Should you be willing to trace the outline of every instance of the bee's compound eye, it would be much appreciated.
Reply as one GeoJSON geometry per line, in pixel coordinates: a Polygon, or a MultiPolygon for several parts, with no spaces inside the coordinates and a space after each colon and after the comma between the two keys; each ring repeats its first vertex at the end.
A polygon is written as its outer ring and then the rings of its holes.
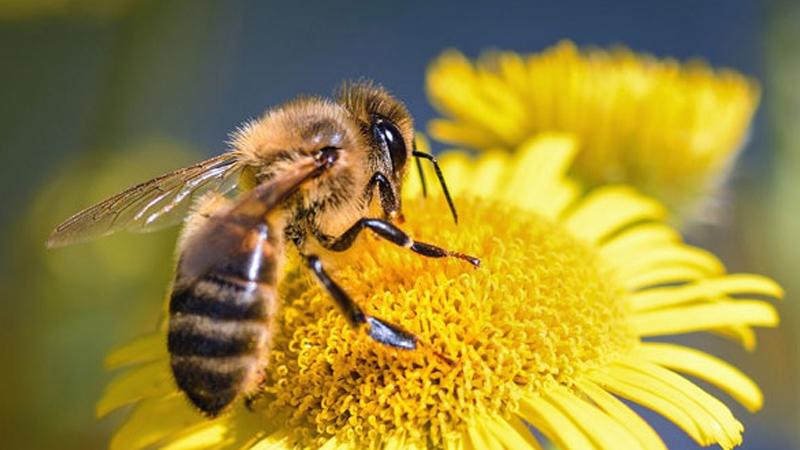
{"type": "Polygon", "coordinates": [[[376,140],[384,149],[389,151],[395,172],[403,167],[407,158],[407,149],[402,135],[395,125],[388,121],[380,120],[373,124],[372,128],[373,134],[376,140]]]}

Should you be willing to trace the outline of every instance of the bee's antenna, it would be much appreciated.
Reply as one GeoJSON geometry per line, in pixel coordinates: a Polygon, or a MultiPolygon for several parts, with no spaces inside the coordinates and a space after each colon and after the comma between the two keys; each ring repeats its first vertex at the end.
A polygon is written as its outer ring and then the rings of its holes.
{"type": "MultiPolygon", "coordinates": [[[[455,223],[458,224],[458,216],[453,202],[448,189],[443,175],[437,160],[433,155],[415,150],[411,153],[417,160],[418,168],[420,168],[420,175],[422,172],[420,162],[420,157],[429,160],[434,165],[434,169],[451,212],[455,223]]],[[[423,176],[423,192],[426,193],[423,176]]]]}
{"type": "MultiPolygon", "coordinates": [[[[420,159],[417,155],[414,155],[417,168],[418,172],[420,178],[423,197],[427,197],[427,185],[424,173],[420,159]]],[[[414,140],[413,145],[413,153],[418,153],[417,149],[416,140],[414,140]]]]}

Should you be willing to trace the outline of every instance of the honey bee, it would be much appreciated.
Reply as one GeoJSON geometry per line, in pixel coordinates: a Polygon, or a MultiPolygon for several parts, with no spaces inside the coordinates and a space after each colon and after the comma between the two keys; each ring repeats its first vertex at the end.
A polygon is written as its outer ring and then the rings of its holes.
{"type": "Polygon", "coordinates": [[[479,267],[479,259],[413,239],[395,224],[403,221],[400,192],[412,156],[422,176],[420,158],[432,163],[456,223],[457,214],[435,157],[415,149],[412,120],[404,104],[378,85],[367,82],[346,83],[333,100],[314,97],[297,99],[267,111],[260,119],[245,124],[232,135],[231,151],[132,187],[74,215],[55,228],[46,244],[50,247],[58,247],[110,234],[119,230],[148,231],[186,219],[177,247],[177,267],[169,303],[168,348],[174,381],[196,407],[208,417],[217,416],[241,395],[247,398],[255,394],[266,367],[280,301],[277,294],[286,244],[293,244],[312,273],[331,296],[353,328],[362,329],[375,341],[399,349],[417,349],[418,338],[399,326],[365,313],[328,274],[313,249],[317,246],[336,252],[347,251],[362,230],[369,229],[381,238],[429,258],[454,257],[479,267]]]}

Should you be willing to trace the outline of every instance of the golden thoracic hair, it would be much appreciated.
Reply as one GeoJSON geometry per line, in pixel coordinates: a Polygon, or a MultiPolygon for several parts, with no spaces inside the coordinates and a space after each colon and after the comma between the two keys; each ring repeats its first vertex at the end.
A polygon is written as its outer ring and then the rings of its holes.
{"type": "Polygon", "coordinates": [[[277,107],[268,110],[258,119],[247,122],[240,127],[231,135],[230,144],[247,162],[253,165],[269,165],[278,153],[305,153],[322,145],[330,145],[340,147],[352,147],[359,145],[354,140],[358,138],[360,132],[352,120],[350,112],[337,103],[328,99],[317,97],[300,97],[277,107]]]}

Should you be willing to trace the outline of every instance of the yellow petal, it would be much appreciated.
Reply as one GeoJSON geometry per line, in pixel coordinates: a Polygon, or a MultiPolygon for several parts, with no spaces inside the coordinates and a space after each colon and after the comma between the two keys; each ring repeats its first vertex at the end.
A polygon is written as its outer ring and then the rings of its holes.
{"type": "Polygon", "coordinates": [[[340,444],[336,438],[334,437],[325,442],[320,448],[319,450],[341,450],[350,449],[352,446],[344,445],[340,444]]]}
{"type": "Polygon", "coordinates": [[[769,296],[779,299],[783,297],[784,293],[783,289],[773,280],[767,277],[753,274],[730,274],[722,278],[707,281],[712,287],[728,294],[748,294],[769,296]]]}
{"type": "Polygon", "coordinates": [[[485,416],[486,426],[491,432],[496,440],[506,448],[513,449],[524,449],[529,448],[540,450],[542,449],[532,432],[526,429],[523,423],[517,419],[513,419],[518,425],[514,425],[501,417],[497,415],[485,416]]]}
{"type": "Polygon", "coordinates": [[[166,343],[163,335],[157,333],[142,337],[112,351],[105,359],[105,367],[108,369],[115,369],[126,365],[137,364],[152,361],[156,359],[167,357],[166,343]]]}
{"type": "Polygon", "coordinates": [[[630,432],[638,441],[642,448],[646,450],[666,450],[666,446],[658,435],[648,423],[621,401],[592,382],[587,380],[580,380],[576,383],[578,388],[601,409],[607,414],[630,432]]]}
{"type": "Polygon", "coordinates": [[[293,448],[290,446],[288,429],[282,429],[259,440],[250,448],[253,450],[289,450],[293,448]]]}
{"type": "MultiPolygon", "coordinates": [[[[265,421],[263,416],[259,414],[255,414],[241,406],[236,407],[226,418],[228,425],[227,433],[225,439],[215,450],[242,450],[249,449],[265,436],[275,432],[280,427],[285,423],[285,419],[282,417],[272,419],[269,423],[265,421]]],[[[322,448],[327,448],[325,444],[322,448]]]]}
{"type": "Polygon", "coordinates": [[[746,351],[753,351],[756,346],[756,338],[755,333],[752,328],[744,325],[736,325],[709,330],[709,333],[718,335],[728,339],[730,339],[740,344],[746,351]]]}
{"type": "Polygon", "coordinates": [[[674,393],[679,393],[703,410],[706,419],[702,419],[699,415],[695,416],[700,426],[712,435],[717,443],[724,448],[731,448],[741,443],[742,424],[736,420],[728,408],[723,403],[683,377],[674,372],[652,363],[648,363],[638,359],[634,360],[619,361],[620,365],[630,370],[625,372],[630,376],[632,370],[663,383],[663,387],[670,387],[674,393]]]}
{"type": "Polygon", "coordinates": [[[672,228],[662,223],[643,223],[628,228],[601,244],[600,252],[603,257],[620,265],[626,263],[631,257],[635,257],[656,247],[680,241],[680,235],[672,228]]]}
{"type": "MultiPolygon", "coordinates": [[[[500,139],[505,142],[510,142],[519,137],[519,128],[516,123],[508,120],[506,114],[514,115],[514,107],[509,105],[519,101],[511,96],[503,96],[497,85],[499,81],[494,75],[478,73],[467,59],[459,52],[451,50],[442,55],[443,56],[428,69],[427,90],[431,96],[431,101],[439,107],[448,109],[459,119],[470,124],[479,124],[494,135],[494,140],[500,139]],[[502,108],[503,114],[497,114],[496,107],[502,108]]],[[[431,134],[440,139],[433,128],[431,128],[431,134]]]]}
{"type": "Polygon", "coordinates": [[[143,399],[166,395],[176,391],[167,362],[160,360],[128,371],[118,376],[108,384],[101,399],[96,406],[96,416],[101,417],[118,408],[143,399]]]}
{"type": "Polygon", "coordinates": [[[671,286],[648,289],[636,292],[629,296],[629,303],[634,310],[638,312],[643,312],[658,309],[669,306],[676,306],[691,302],[717,297],[719,292],[701,287],[705,280],[701,280],[694,283],[678,286],[671,286]]]}
{"type": "Polygon", "coordinates": [[[548,392],[548,398],[592,439],[600,449],[629,449],[633,450],[642,448],[637,440],[623,427],[595,406],[579,398],[560,386],[555,386],[548,392]]]}
{"type": "Polygon", "coordinates": [[[616,271],[622,280],[643,276],[654,270],[665,267],[671,267],[685,265],[701,270],[708,275],[717,275],[723,273],[724,268],[718,259],[710,253],[698,248],[685,245],[674,244],[667,246],[661,246],[631,257],[616,271]]]}
{"type": "Polygon", "coordinates": [[[732,325],[776,326],[778,322],[778,316],[774,308],[766,302],[751,300],[738,300],[736,301],[722,301],[718,303],[679,307],[638,314],[632,320],[633,327],[641,336],[652,336],[668,334],[676,334],[700,331],[732,325]]]}
{"type": "Polygon", "coordinates": [[[760,409],[763,399],[760,389],[754,382],[735,367],[719,359],[700,351],[682,346],[664,343],[642,343],[635,351],[637,356],[657,364],[698,377],[718,387],[731,395],[752,412],[760,409]]]}
{"type": "Polygon", "coordinates": [[[476,449],[483,449],[498,448],[499,444],[493,435],[488,431],[484,425],[484,416],[479,416],[467,423],[467,434],[472,447],[476,449]]]}
{"type": "Polygon", "coordinates": [[[682,429],[697,442],[702,445],[709,445],[713,442],[702,432],[700,428],[682,406],[678,406],[675,398],[670,398],[668,393],[648,385],[631,380],[624,376],[620,376],[608,370],[597,370],[588,375],[591,381],[614,393],[659,413],[682,429]]]}
{"type": "Polygon", "coordinates": [[[466,192],[470,195],[478,197],[491,197],[500,187],[504,181],[503,177],[506,171],[508,158],[507,154],[496,151],[487,151],[480,156],[475,165],[475,169],[472,175],[472,179],[466,188],[466,192]]]}
{"type": "Polygon", "coordinates": [[[563,215],[566,210],[573,204],[579,196],[582,188],[576,181],[569,179],[563,179],[554,183],[550,189],[543,192],[541,198],[537,203],[536,207],[539,214],[550,219],[556,219],[563,215]]]}
{"type": "Polygon", "coordinates": [[[696,267],[680,265],[673,265],[659,268],[634,276],[627,278],[623,283],[628,290],[633,291],[668,284],[694,281],[702,278],[706,276],[705,271],[696,267]]]}
{"type": "Polygon", "coordinates": [[[543,446],[539,443],[536,437],[532,432],[528,424],[523,420],[518,418],[516,419],[510,419],[508,424],[515,429],[518,435],[526,439],[526,440],[531,447],[537,450],[542,450],[543,446]]]}
{"type": "Polygon", "coordinates": [[[534,394],[524,394],[520,400],[520,416],[533,425],[560,447],[572,450],[590,450],[595,448],[588,437],[571,419],[552,403],[534,394]]]}
{"type": "Polygon", "coordinates": [[[110,445],[111,450],[132,450],[144,448],[154,444],[172,434],[204,422],[208,420],[197,412],[192,410],[184,396],[180,394],[173,394],[165,397],[145,400],[140,402],[123,425],[117,431],[112,438],[110,445]]]}
{"type": "Polygon", "coordinates": [[[627,225],[644,220],[654,220],[663,218],[665,213],[662,207],[657,202],[642,196],[629,187],[619,186],[609,186],[596,189],[587,195],[571,214],[565,220],[565,225],[576,235],[592,243],[596,243],[627,225]]]}
{"type": "Polygon", "coordinates": [[[743,274],[731,274],[720,277],[704,279],[682,286],[653,288],[634,293],[630,298],[630,303],[636,311],[652,310],[666,306],[671,306],[702,299],[716,298],[722,295],[734,295],[751,294],[782,298],[783,292],[779,285],[769,278],[755,275],[743,274]]]}
{"type": "Polygon", "coordinates": [[[526,202],[528,197],[539,197],[538,193],[548,187],[553,181],[562,177],[569,167],[577,152],[577,144],[572,135],[552,133],[544,133],[536,136],[524,142],[520,147],[516,156],[511,162],[510,168],[513,172],[512,178],[508,180],[506,197],[512,203],[526,202]]]}
{"type": "Polygon", "coordinates": [[[484,129],[466,125],[462,123],[443,119],[434,119],[429,123],[428,128],[430,135],[440,141],[449,143],[460,146],[466,146],[484,148],[492,147],[497,144],[497,139],[494,134],[484,129]]]}
{"type": "Polygon", "coordinates": [[[215,422],[203,424],[175,439],[170,439],[168,443],[160,448],[163,450],[187,450],[204,449],[218,446],[225,443],[226,436],[231,427],[230,423],[215,422]]]}

